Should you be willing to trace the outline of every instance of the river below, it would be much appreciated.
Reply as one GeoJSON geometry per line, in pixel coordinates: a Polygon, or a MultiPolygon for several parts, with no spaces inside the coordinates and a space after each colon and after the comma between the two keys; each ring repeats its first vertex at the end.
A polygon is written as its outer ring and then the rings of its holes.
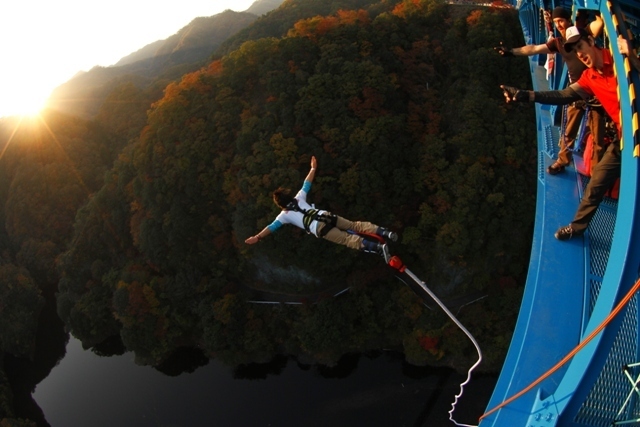
{"type": "MultiPolygon", "coordinates": [[[[135,365],[132,352],[118,356],[102,357],[83,349],[79,341],[71,337],[67,345],[65,356],[36,387],[33,398],[42,411],[47,423],[52,427],[177,426],[379,426],[421,426],[438,427],[455,426],[448,418],[452,401],[466,375],[460,375],[448,369],[420,368],[407,364],[400,353],[382,351],[366,355],[347,355],[336,368],[304,365],[284,356],[267,365],[248,365],[234,370],[213,359],[192,372],[171,376],[149,367],[135,365]]],[[[496,377],[476,376],[467,387],[453,416],[459,423],[476,424],[479,416],[483,413],[496,381],[496,377]]]]}

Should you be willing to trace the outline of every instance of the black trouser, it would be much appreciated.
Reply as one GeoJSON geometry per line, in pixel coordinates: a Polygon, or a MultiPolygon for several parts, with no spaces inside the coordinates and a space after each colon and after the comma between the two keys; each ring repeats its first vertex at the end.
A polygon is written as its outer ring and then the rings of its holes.
{"type": "Polygon", "coordinates": [[[588,226],[604,196],[620,176],[621,170],[620,143],[617,139],[609,145],[600,161],[592,171],[591,178],[586,188],[579,206],[571,225],[574,231],[580,233],[584,232],[588,226]]]}

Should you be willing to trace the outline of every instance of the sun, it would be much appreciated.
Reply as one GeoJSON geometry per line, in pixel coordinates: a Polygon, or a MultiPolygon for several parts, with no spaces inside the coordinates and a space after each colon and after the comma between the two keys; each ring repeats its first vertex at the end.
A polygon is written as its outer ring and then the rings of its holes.
{"type": "Polygon", "coordinates": [[[45,72],[38,73],[34,70],[28,68],[20,69],[13,67],[8,67],[5,69],[0,69],[0,82],[4,82],[0,86],[0,118],[14,116],[31,116],[36,115],[46,106],[48,98],[56,86],[45,72]]]}
{"type": "Polygon", "coordinates": [[[34,116],[39,114],[41,110],[45,108],[47,103],[48,95],[45,91],[37,90],[33,89],[29,90],[27,86],[20,88],[13,88],[9,93],[5,93],[0,100],[0,117],[17,116],[34,116]]]}

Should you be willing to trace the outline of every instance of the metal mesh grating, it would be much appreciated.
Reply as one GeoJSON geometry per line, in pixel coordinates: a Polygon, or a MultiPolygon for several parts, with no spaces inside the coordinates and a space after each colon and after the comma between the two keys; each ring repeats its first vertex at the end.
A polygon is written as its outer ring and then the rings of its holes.
{"type": "MultiPolygon", "coordinates": [[[[589,317],[599,294],[609,257],[614,229],[617,215],[617,201],[611,199],[605,198],[609,203],[602,202],[589,225],[589,232],[588,253],[590,280],[590,288],[589,317]]],[[[589,182],[589,178],[579,174],[582,195],[584,188],[589,182]]]]}
{"type": "Polygon", "coordinates": [[[608,197],[604,197],[603,201],[601,203],[602,206],[607,206],[611,208],[617,208],[618,201],[616,200],[618,199],[613,199],[608,197]]]}
{"type": "Polygon", "coordinates": [[[559,133],[556,127],[553,127],[547,124],[544,128],[544,150],[550,157],[555,158],[557,153],[559,136],[559,133]]]}
{"type": "Polygon", "coordinates": [[[600,280],[593,280],[593,278],[590,282],[590,292],[589,311],[588,316],[590,317],[591,315],[600,291],[602,285],[602,281],[600,280]]]}
{"type": "MultiPolygon", "coordinates": [[[[620,409],[630,390],[630,385],[621,368],[625,365],[636,361],[637,357],[638,304],[636,295],[631,300],[624,314],[624,318],[606,362],[598,378],[582,406],[578,412],[574,421],[580,425],[594,427],[609,427],[620,409]]],[[[631,413],[638,414],[640,409],[636,403],[633,407],[631,413]]]]}
{"type": "Polygon", "coordinates": [[[541,184],[544,185],[545,181],[545,175],[544,158],[544,154],[541,150],[538,154],[539,158],[538,159],[538,178],[541,184]]]}
{"type": "Polygon", "coordinates": [[[589,250],[590,274],[598,278],[603,279],[605,272],[611,247],[612,239],[616,218],[616,212],[601,205],[589,225],[589,250]]]}

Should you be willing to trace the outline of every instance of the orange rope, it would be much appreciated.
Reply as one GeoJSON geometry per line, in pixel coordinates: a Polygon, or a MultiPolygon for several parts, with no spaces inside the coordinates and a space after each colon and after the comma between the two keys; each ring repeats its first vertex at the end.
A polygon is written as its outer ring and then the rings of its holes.
{"type": "Polygon", "coordinates": [[[481,420],[517,399],[532,389],[557,371],[580,351],[608,325],[612,319],[616,317],[637,291],[640,287],[640,278],[615,308],[591,334],[558,363],[548,371],[528,386],[519,392],[484,414],[478,419],[481,420]]]}

